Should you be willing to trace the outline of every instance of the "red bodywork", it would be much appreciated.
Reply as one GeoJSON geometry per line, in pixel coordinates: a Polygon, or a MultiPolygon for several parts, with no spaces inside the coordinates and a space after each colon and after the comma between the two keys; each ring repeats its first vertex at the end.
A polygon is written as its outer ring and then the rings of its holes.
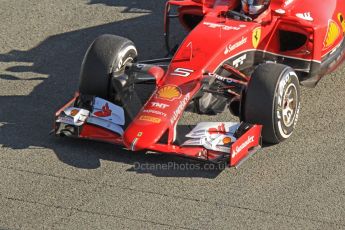
{"type": "MultiPolygon", "coordinates": [[[[260,63],[271,61],[285,64],[290,66],[298,73],[301,83],[307,86],[314,86],[322,76],[336,68],[345,58],[343,53],[345,25],[343,15],[345,15],[345,2],[340,0],[272,0],[269,8],[258,17],[251,21],[237,20],[221,16],[228,11],[238,9],[241,1],[233,0],[169,0],[166,8],[167,14],[172,6],[178,6],[179,20],[186,28],[191,30],[175,54],[165,74],[158,68],[152,69],[148,72],[156,77],[157,87],[150,98],[126,129],[122,137],[98,127],[88,125],[82,131],[79,137],[101,140],[123,145],[132,150],[152,150],[160,152],[176,154],[202,159],[218,158],[217,154],[210,151],[206,154],[204,148],[200,147],[190,148],[173,145],[176,137],[176,126],[186,107],[201,87],[203,78],[207,77],[209,73],[218,73],[225,63],[236,71],[243,71],[260,63]],[[190,15],[199,16],[201,21],[193,28],[186,19],[190,15]],[[167,133],[167,144],[159,144],[159,140],[167,133]],[[160,111],[163,116],[151,111],[160,111]]],[[[235,165],[249,154],[250,149],[259,145],[261,126],[256,125],[233,145],[232,155],[235,151],[236,156],[230,156],[230,165],[235,165]],[[249,139],[252,134],[255,138],[240,151],[235,150],[249,139]]]]}
{"type": "Polygon", "coordinates": [[[229,6],[235,7],[238,1],[171,1],[167,3],[182,6],[179,11],[194,9],[196,13],[199,6],[200,13],[205,14],[203,20],[190,33],[186,38],[175,55],[164,78],[159,83],[156,91],[127,129],[124,136],[124,142],[128,147],[139,132],[144,132],[136,144],[135,150],[146,149],[155,144],[168,129],[169,135],[169,144],[174,141],[174,127],[184,108],[179,109],[181,102],[188,97],[188,101],[199,91],[202,77],[207,73],[215,73],[224,62],[247,52],[257,52],[264,57],[269,54],[276,54],[276,58],[286,57],[296,61],[297,65],[308,63],[311,67],[305,71],[310,72],[313,65],[319,65],[319,75],[321,70],[322,58],[334,50],[344,39],[343,30],[337,16],[340,12],[345,12],[345,3],[341,1],[334,1],[326,2],[321,0],[293,1],[284,7],[287,1],[272,1],[271,7],[258,18],[252,22],[248,22],[219,18],[220,14],[229,10],[229,6]],[[280,52],[278,31],[283,29],[306,35],[308,39],[305,44],[296,50],[280,52]],[[148,114],[143,111],[152,109],[151,105],[156,102],[170,104],[164,111],[168,117],[160,117],[161,122],[153,124],[149,121],[144,121],[139,118],[148,114]],[[327,36],[330,21],[335,21],[340,33],[331,46],[325,47],[324,42],[327,36]],[[169,100],[162,98],[158,95],[161,89],[167,88],[168,85],[179,89],[180,93],[179,97],[169,100]],[[310,11],[314,21],[309,21],[298,18],[296,14],[310,11]],[[275,12],[283,8],[286,12],[283,16],[275,12]],[[257,30],[261,30],[258,41],[254,41],[257,30]],[[335,12],[334,7],[340,10],[335,12]],[[145,134],[144,130],[150,130],[145,134]]]}

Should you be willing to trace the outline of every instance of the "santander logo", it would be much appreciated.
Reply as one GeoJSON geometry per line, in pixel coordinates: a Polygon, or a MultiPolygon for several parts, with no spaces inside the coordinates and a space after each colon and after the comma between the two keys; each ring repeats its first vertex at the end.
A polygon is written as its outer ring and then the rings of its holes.
{"type": "Polygon", "coordinates": [[[229,53],[237,48],[238,48],[247,43],[248,38],[246,37],[242,37],[242,39],[234,44],[231,44],[227,46],[224,52],[224,55],[230,54],[229,53]]]}
{"type": "Polygon", "coordinates": [[[232,158],[235,158],[238,154],[239,153],[244,149],[250,145],[250,144],[254,142],[254,136],[249,136],[247,140],[239,146],[236,146],[236,147],[232,155],[232,158]]]}

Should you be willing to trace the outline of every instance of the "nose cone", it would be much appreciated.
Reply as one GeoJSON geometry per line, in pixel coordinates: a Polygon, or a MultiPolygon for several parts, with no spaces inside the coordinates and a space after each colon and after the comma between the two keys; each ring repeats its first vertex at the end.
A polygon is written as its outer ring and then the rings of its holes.
{"type": "Polygon", "coordinates": [[[138,115],[132,122],[126,130],[123,136],[123,141],[126,147],[134,151],[148,149],[153,145],[158,142],[163,135],[169,128],[174,127],[176,123],[191,99],[193,95],[189,92],[183,95],[183,91],[179,86],[167,84],[159,88],[151,99],[147,102],[145,106],[138,115]]]}
{"type": "Polygon", "coordinates": [[[129,149],[133,151],[138,151],[142,150],[147,149],[154,144],[158,142],[161,137],[167,129],[167,122],[162,120],[162,118],[158,118],[145,115],[139,115],[137,119],[132,122],[125,132],[123,136],[123,141],[125,146],[129,149]]]}

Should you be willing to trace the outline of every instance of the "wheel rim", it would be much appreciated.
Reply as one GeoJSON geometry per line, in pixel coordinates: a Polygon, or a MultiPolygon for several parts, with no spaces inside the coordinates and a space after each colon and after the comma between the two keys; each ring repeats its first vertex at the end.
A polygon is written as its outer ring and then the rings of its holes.
{"type": "Polygon", "coordinates": [[[283,109],[282,107],[283,122],[286,127],[289,127],[293,125],[296,116],[298,100],[298,95],[296,86],[294,84],[290,84],[286,89],[284,93],[283,100],[283,109]]]}
{"type": "Polygon", "coordinates": [[[126,68],[127,64],[134,61],[134,58],[132,57],[126,57],[128,58],[124,61],[120,62],[118,66],[115,68],[113,72],[118,73],[124,72],[125,68],[126,68]]]}
{"type": "Polygon", "coordinates": [[[137,51],[135,47],[131,45],[127,47],[119,54],[118,61],[118,63],[113,70],[113,74],[117,75],[122,74],[123,74],[126,68],[128,63],[130,63],[134,62],[135,58],[137,55],[137,51]]]}

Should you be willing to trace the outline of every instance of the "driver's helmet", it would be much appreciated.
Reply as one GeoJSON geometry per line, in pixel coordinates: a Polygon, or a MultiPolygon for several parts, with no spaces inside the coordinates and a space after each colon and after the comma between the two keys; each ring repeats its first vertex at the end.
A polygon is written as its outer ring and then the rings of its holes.
{"type": "Polygon", "coordinates": [[[270,0],[241,0],[242,4],[242,9],[243,13],[244,13],[251,16],[257,16],[261,13],[267,9],[270,3],[270,0]]]}

